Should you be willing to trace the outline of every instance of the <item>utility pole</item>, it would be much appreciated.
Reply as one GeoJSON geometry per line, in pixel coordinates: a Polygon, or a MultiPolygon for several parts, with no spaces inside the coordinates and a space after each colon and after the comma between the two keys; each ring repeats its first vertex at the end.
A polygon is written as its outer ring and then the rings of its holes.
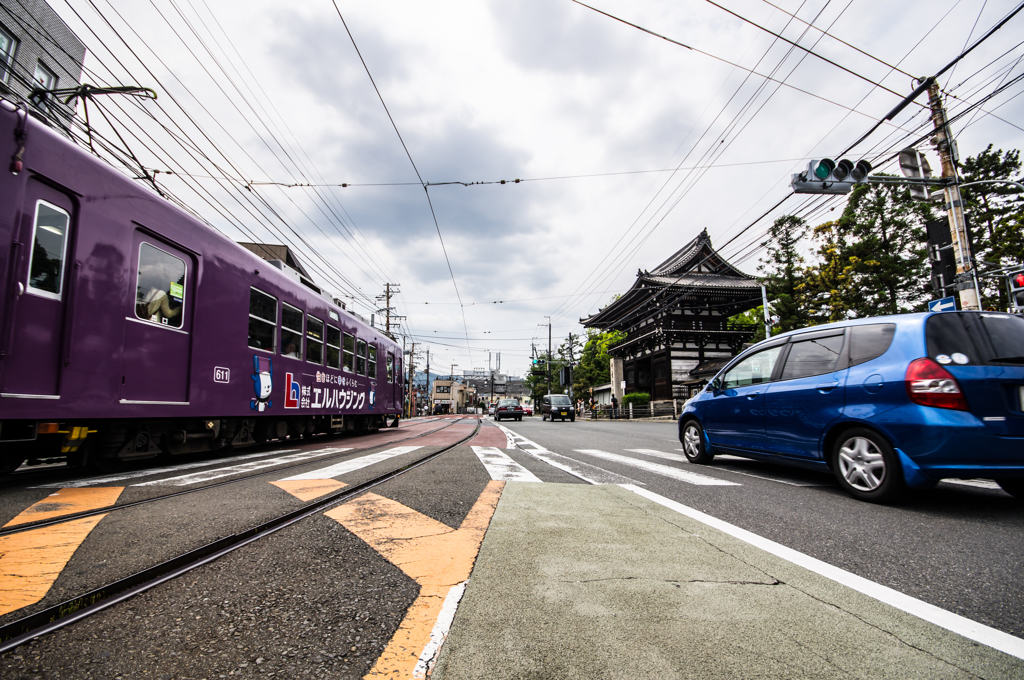
{"type": "Polygon", "coordinates": [[[409,354],[408,370],[409,380],[409,405],[407,417],[413,417],[415,410],[415,395],[413,387],[414,368],[415,342],[411,343],[411,350],[409,354]]]}
{"type": "Polygon", "coordinates": [[[427,415],[432,414],[433,399],[433,395],[431,387],[430,375],[429,346],[426,351],[426,373],[427,415]]]}
{"type": "Polygon", "coordinates": [[[571,331],[568,337],[569,359],[569,370],[567,374],[569,379],[569,384],[568,393],[571,402],[573,399],[572,374],[574,360],[573,353],[573,345],[572,347],[573,337],[571,331]]]}
{"type": "Polygon", "coordinates": [[[552,351],[551,320],[551,316],[546,316],[549,320],[548,326],[549,336],[548,359],[546,363],[547,367],[547,393],[551,395],[551,367],[552,351]]]}
{"type": "Polygon", "coordinates": [[[954,142],[951,138],[944,105],[941,97],[939,85],[936,79],[929,87],[929,101],[935,133],[932,141],[940,155],[942,170],[942,178],[951,178],[955,182],[943,188],[957,270],[956,285],[962,310],[980,310],[980,295],[975,271],[973,271],[973,260],[959,186],[955,183],[957,178],[954,142]]]}
{"type": "MultiPolygon", "coordinates": [[[[385,293],[376,297],[377,301],[384,301],[385,307],[377,310],[377,313],[381,313],[385,315],[385,332],[390,338],[391,334],[392,316],[393,309],[390,302],[392,295],[401,292],[398,288],[399,284],[386,282],[385,287],[385,293]]],[[[395,316],[395,319],[406,318],[395,316]]]]}

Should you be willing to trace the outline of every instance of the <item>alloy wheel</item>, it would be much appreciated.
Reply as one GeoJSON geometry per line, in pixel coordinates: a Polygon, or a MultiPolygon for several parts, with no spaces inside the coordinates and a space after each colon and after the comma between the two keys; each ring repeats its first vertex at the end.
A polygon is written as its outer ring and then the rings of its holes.
{"type": "Polygon", "coordinates": [[[686,455],[692,459],[696,457],[700,454],[700,436],[696,427],[691,424],[684,431],[684,446],[686,455]]]}
{"type": "Polygon", "coordinates": [[[860,491],[870,492],[878,488],[885,481],[886,467],[884,456],[876,443],[867,438],[858,436],[847,440],[839,450],[838,459],[841,474],[850,486],[860,491]]]}

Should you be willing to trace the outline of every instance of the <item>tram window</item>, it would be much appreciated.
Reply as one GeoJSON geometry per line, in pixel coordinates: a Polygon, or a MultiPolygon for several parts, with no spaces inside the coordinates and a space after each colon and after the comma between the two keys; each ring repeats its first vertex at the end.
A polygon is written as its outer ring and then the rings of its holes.
{"type": "Polygon", "coordinates": [[[376,359],[377,349],[376,345],[370,344],[368,348],[368,367],[369,377],[376,379],[377,377],[377,363],[376,359]]]}
{"type": "Polygon", "coordinates": [[[345,333],[345,343],[342,347],[342,369],[351,373],[355,370],[355,336],[345,333]]]}
{"type": "Polygon", "coordinates": [[[31,291],[42,296],[60,299],[62,291],[64,262],[69,216],[66,211],[43,201],[38,201],[36,211],[28,287],[31,291]]]}
{"type": "Polygon", "coordinates": [[[179,258],[147,243],[142,243],[140,247],[137,283],[136,308],[136,316],[141,319],[175,328],[182,328],[186,267],[185,262],[179,258]]]}
{"type": "Polygon", "coordinates": [[[395,371],[395,367],[394,356],[392,352],[388,352],[386,358],[387,380],[388,383],[394,383],[395,371]]]}
{"type": "Polygon", "coordinates": [[[281,344],[283,356],[298,359],[302,359],[302,333],[303,313],[299,310],[283,302],[282,317],[281,344]]]}
{"type": "Polygon", "coordinates": [[[331,368],[340,369],[341,365],[341,331],[337,328],[328,324],[326,328],[326,365],[331,368]]]}
{"type": "Polygon", "coordinates": [[[306,357],[306,361],[312,363],[319,364],[323,364],[323,321],[312,316],[307,316],[306,338],[307,342],[306,357]]]}
{"type": "Polygon", "coordinates": [[[363,376],[367,376],[367,363],[366,359],[367,353],[367,343],[363,340],[357,340],[356,365],[356,374],[363,376]]]}
{"type": "Polygon", "coordinates": [[[277,320],[277,299],[254,288],[250,288],[250,300],[248,346],[255,349],[259,349],[270,352],[274,352],[276,348],[275,343],[277,320]]]}

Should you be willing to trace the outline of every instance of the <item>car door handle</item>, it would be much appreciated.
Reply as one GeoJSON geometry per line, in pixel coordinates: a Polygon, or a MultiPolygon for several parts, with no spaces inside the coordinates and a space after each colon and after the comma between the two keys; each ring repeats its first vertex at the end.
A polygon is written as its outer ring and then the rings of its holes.
{"type": "Polygon", "coordinates": [[[747,400],[752,400],[758,397],[761,394],[758,392],[756,393],[750,393],[746,395],[747,400]]]}
{"type": "Polygon", "coordinates": [[[822,392],[828,392],[838,387],[840,383],[838,381],[831,383],[823,383],[818,385],[817,389],[822,392]]]}

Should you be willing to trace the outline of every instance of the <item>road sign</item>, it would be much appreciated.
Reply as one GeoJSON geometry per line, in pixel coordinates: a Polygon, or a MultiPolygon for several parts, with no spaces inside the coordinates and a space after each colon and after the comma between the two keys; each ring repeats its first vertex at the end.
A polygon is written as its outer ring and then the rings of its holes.
{"type": "Polygon", "coordinates": [[[929,311],[935,312],[948,311],[956,311],[956,299],[953,295],[939,300],[935,300],[928,303],[929,311]]]}

